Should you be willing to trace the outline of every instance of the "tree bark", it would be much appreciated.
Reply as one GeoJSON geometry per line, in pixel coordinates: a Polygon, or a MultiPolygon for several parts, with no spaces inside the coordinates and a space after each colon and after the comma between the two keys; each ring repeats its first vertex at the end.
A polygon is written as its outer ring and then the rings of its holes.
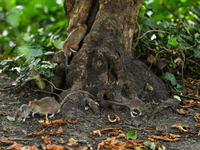
{"type": "MultiPolygon", "coordinates": [[[[134,39],[134,31],[142,0],[81,0],[65,0],[65,9],[69,24],[69,31],[71,31],[78,23],[87,24],[88,28],[87,34],[83,41],[82,45],[77,54],[72,59],[68,67],[68,73],[66,76],[66,87],[72,91],[76,91],[80,90],[85,91],[95,96],[97,101],[101,104],[101,107],[107,107],[105,100],[117,100],[121,102],[126,102],[135,96],[137,96],[146,102],[156,101],[161,99],[164,100],[168,98],[169,94],[163,82],[151,72],[145,64],[135,59],[134,53],[132,47],[134,39]],[[151,91],[144,89],[148,82],[153,88],[151,91]]],[[[67,102],[69,106],[80,108],[87,103],[86,97],[87,98],[91,96],[83,93],[80,95],[73,95],[74,99],[79,100],[77,99],[85,100],[79,103],[75,102],[67,102]]],[[[63,98],[70,92],[60,93],[63,98]]],[[[95,107],[94,111],[97,111],[95,107]]]]}

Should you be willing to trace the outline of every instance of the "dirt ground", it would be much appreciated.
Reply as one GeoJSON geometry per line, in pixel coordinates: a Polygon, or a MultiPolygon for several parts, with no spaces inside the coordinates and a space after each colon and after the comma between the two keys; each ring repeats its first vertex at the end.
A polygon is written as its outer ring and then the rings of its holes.
{"type": "MultiPolygon", "coordinates": [[[[180,141],[171,142],[159,140],[159,144],[160,146],[164,145],[167,150],[184,150],[188,149],[193,150],[200,149],[200,139],[197,134],[199,129],[194,125],[197,123],[194,118],[195,113],[200,113],[200,108],[196,107],[191,108],[195,110],[187,115],[181,115],[171,108],[163,109],[162,112],[156,114],[154,119],[148,121],[149,116],[145,113],[141,116],[137,116],[132,119],[128,108],[114,107],[119,109],[114,109],[100,110],[100,115],[95,115],[90,109],[86,110],[73,108],[69,108],[67,112],[65,112],[65,116],[61,115],[62,113],[55,114],[55,118],[49,119],[51,121],[59,119],[63,119],[67,118],[72,121],[76,120],[77,117],[79,117],[78,122],[74,124],[68,125],[60,125],[63,129],[63,134],[56,135],[49,135],[51,140],[53,144],[58,144],[59,139],[63,139],[66,143],[71,138],[78,140],[84,140],[79,142],[79,144],[74,146],[66,146],[66,144],[62,145],[66,148],[70,149],[74,149],[74,147],[86,146],[90,146],[91,148],[96,149],[97,145],[108,138],[108,131],[102,131],[102,138],[97,135],[92,136],[90,133],[93,130],[112,127],[117,128],[121,127],[123,132],[126,133],[136,128],[142,128],[141,130],[137,130],[138,140],[148,140],[148,135],[165,135],[165,131],[168,131],[169,133],[178,134],[182,136],[180,141]],[[196,134],[190,133],[181,132],[171,127],[171,126],[179,122],[187,122],[189,126],[187,129],[197,132],[196,134]],[[108,115],[112,116],[117,115],[122,119],[119,123],[112,123],[108,121],[108,115]],[[147,130],[143,128],[150,126],[156,126],[157,130],[147,130]]],[[[42,149],[40,145],[44,143],[40,135],[35,137],[28,137],[26,134],[41,131],[43,128],[41,124],[37,121],[46,119],[44,116],[35,115],[35,118],[29,118],[24,122],[12,122],[7,119],[7,115],[9,116],[13,116],[17,108],[18,108],[23,104],[28,104],[29,100],[33,100],[36,98],[41,98],[41,93],[35,93],[31,92],[26,89],[22,88],[16,89],[12,88],[10,89],[1,91],[0,100],[0,112],[5,112],[8,114],[4,116],[0,116],[0,138],[15,138],[22,139],[16,142],[25,145],[30,146],[35,145],[38,149],[42,149]]],[[[15,80],[8,77],[4,75],[0,75],[0,89],[11,86],[15,80]]],[[[51,125],[45,130],[49,131],[52,129],[58,129],[59,126],[55,126],[51,125]]],[[[11,145],[0,145],[1,148],[3,149],[11,145]]],[[[122,137],[121,141],[126,141],[122,137]]],[[[155,110],[155,105],[152,105],[155,110]]]]}

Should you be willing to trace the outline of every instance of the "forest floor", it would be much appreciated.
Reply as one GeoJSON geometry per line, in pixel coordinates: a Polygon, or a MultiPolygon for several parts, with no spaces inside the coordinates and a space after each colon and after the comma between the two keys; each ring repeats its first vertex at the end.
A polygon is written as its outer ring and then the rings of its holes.
{"type": "MultiPolygon", "coordinates": [[[[38,132],[44,129],[41,123],[38,122],[38,120],[45,120],[45,116],[35,115],[35,118],[30,117],[24,122],[19,122],[9,121],[6,116],[13,116],[16,110],[23,104],[28,104],[29,100],[33,100],[36,98],[40,98],[40,93],[31,92],[26,89],[22,88],[11,88],[6,90],[2,90],[0,94],[0,112],[5,112],[7,115],[0,115],[0,148],[5,149],[13,144],[6,145],[2,145],[2,138],[6,138],[9,140],[16,139],[16,142],[24,146],[31,146],[35,145],[38,149],[42,149],[41,145],[45,143],[44,142],[41,136],[49,136],[52,144],[61,145],[65,147],[67,149],[74,149],[74,147],[78,148],[82,146],[88,146],[92,149],[97,149],[98,144],[110,137],[107,135],[112,130],[106,130],[101,132],[101,137],[98,135],[90,135],[91,131],[97,130],[105,128],[120,128],[125,134],[130,131],[137,130],[137,140],[148,140],[148,137],[152,135],[165,136],[165,132],[181,135],[180,140],[171,142],[162,140],[157,140],[160,146],[164,145],[167,150],[187,150],[185,149],[195,150],[200,149],[200,137],[198,136],[199,128],[194,125],[197,123],[194,118],[195,113],[199,113],[200,111],[196,106],[191,108],[195,111],[189,113],[186,115],[180,115],[175,111],[171,109],[166,109],[161,113],[157,113],[153,120],[147,121],[149,116],[145,114],[141,116],[137,116],[134,118],[132,118],[129,112],[128,108],[115,110],[111,109],[105,110],[100,110],[100,115],[95,115],[90,109],[83,111],[74,108],[70,108],[71,110],[66,113],[67,118],[72,121],[75,121],[78,116],[79,118],[76,123],[68,125],[60,125],[63,130],[63,134],[53,135],[46,134],[35,136],[36,137],[27,136],[27,134],[32,133],[38,132]],[[172,128],[171,126],[178,123],[184,124],[187,126],[189,126],[184,128],[197,133],[181,132],[176,129],[172,128]],[[116,115],[120,117],[120,122],[109,122],[108,115],[112,116],[116,115]],[[78,140],[78,144],[71,146],[65,144],[69,142],[70,137],[71,138],[78,140]],[[157,128],[154,130],[144,129],[151,126],[155,126],[157,128]],[[62,145],[61,141],[66,143],[62,145]]],[[[15,80],[14,78],[10,78],[5,75],[0,75],[0,89],[13,85],[12,84],[15,80]]],[[[63,116],[58,113],[55,117],[48,120],[50,121],[62,119],[64,120],[63,116]]],[[[58,129],[59,126],[50,125],[45,131],[45,132],[49,131],[53,129],[58,129]]],[[[115,140],[117,140],[126,142],[125,138],[120,138],[115,140]]]]}

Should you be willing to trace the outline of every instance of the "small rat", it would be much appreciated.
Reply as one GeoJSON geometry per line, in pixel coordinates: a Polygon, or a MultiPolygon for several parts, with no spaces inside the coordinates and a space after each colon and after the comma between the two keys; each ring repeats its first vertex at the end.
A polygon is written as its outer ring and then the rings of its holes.
{"type": "Polygon", "coordinates": [[[134,112],[134,109],[137,109],[140,113],[139,115],[141,115],[141,110],[142,111],[144,110],[150,113],[151,111],[152,113],[152,108],[150,104],[149,103],[145,103],[140,100],[139,98],[135,97],[135,98],[126,103],[119,103],[107,100],[105,101],[107,102],[118,105],[123,106],[128,106],[130,110],[130,113],[133,118],[136,117],[132,114],[136,114],[138,113],[134,112]]]}
{"type": "Polygon", "coordinates": [[[78,45],[79,45],[82,40],[85,36],[87,30],[87,26],[86,24],[80,25],[82,24],[78,23],[76,28],[74,28],[68,36],[66,40],[64,42],[62,46],[62,50],[64,51],[65,57],[65,72],[67,73],[68,57],[71,56],[72,52],[75,52],[76,53],[79,47],[78,45]]]}
{"type": "Polygon", "coordinates": [[[23,116],[24,119],[22,120],[23,122],[27,119],[25,118],[30,118],[29,115],[31,111],[30,107],[26,104],[24,104],[18,109],[17,110],[14,116],[15,118],[15,120],[21,120],[23,116]]]}
{"type": "Polygon", "coordinates": [[[45,97],[40,100],[35,99],[34,101],[30,101],[29,104],[30,107],[32,112],[32,117],[34,117],[34,114],[39,114],[43,115],[48,114],[52,114],[52,115],[48,117],[50,118],[54,117],[54,114],[60,112],[60,109],[67,99],[71,94],[80,93],[78,92],[73,92],[69,94],[68,94],[60,104],[53,98],[51,97],[45,97]]]}

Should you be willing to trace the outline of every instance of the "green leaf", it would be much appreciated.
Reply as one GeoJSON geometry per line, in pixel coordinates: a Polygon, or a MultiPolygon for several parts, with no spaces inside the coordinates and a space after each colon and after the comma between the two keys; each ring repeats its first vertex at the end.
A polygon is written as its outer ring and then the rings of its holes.
{"type": "Polygon", "coordinates": [[[181,99],[178,95],[174,95],[173,98],[175,98],[180,101],[181,101],[181,99]]]}
{"type": "Polygon", "coordinates": [[[56,40],[54,42],[54,46],[58,49],[62,49],[62,45],[64,41],[60,41],[56,40]]]}
{"type": "Polygon", "coordinates": [[[9,62],[13,62],[13,60],[4,60],[2,61],[1,61],[0,65],[5,65],[9,62]]]}
{"type": "Polygon", "coordinates": [[[10,121],[15,121],[15,117],[6,116],[8,117],[6,118],[10,121]]]}
{"type": "Polygon", "coordinates": [[[176,83],[176,79],[174,75],[168,72],[167,72],[163,74],[162,77],[163,78],[171,82],[172,85],[176,85],[177,81],[176,83]]]}
{"type": "Polygon", "coordinates": [[[152,149],[153,150],[155,150],[155,144],[150,142],[144,142],[143,144],[152,149]]]}
{"type": "Polygon", "coordinates": [[[174,35],[170,36],[172,35],[168,35],[168,44],[175,46],[179,44],[178,43],[177,41],[175,37],[174,39],[174,35]]]}
{"type": "Polygon", "coordinates": [[[133,131],[129,131],[126,135],[127,139],[137,139],[137,130],[131,130],[133,131]]]}
{"type": "Polygon", "coordinates": [[[13,12],[7,16],[7,22],[8,22],[12,25],[10,26],[17,27],[19,24],[19,19],[20,15],[22,12],[23,11],[17,8],[13,8],[11,12],[13,12]]]}
{"type": "Polygon", "coordinates": [[[200,58],[200,50],[194,50],[194,57],[196,58],[200,58]]]}

